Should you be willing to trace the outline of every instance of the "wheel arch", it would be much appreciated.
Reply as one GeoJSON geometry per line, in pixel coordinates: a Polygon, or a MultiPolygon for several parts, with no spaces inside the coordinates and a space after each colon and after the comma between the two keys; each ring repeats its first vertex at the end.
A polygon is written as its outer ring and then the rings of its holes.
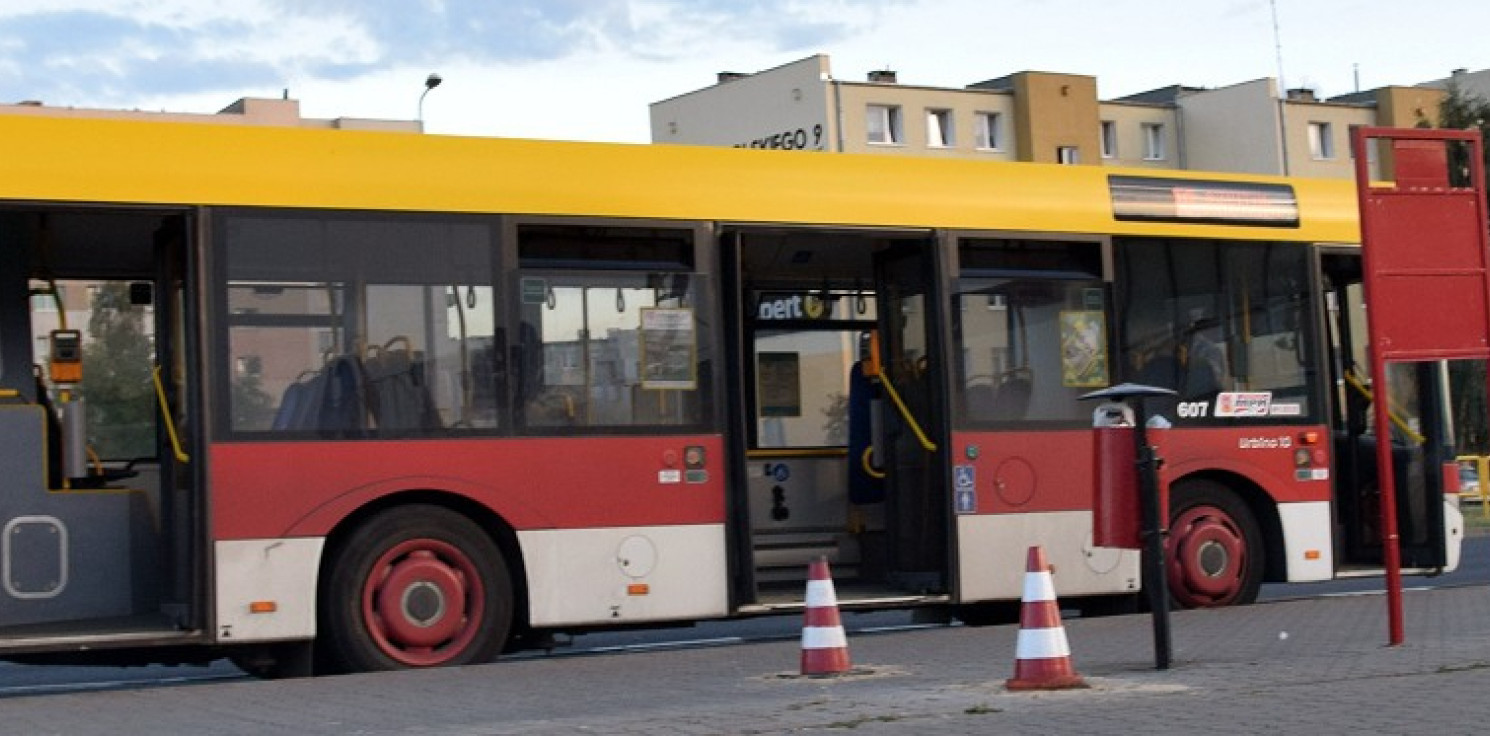
{"type": "Polygon", "coordinates": [[[381,496],[365,504],[343,517],[326,535],[325,551],[321,558],[318,587],[323,588],[330,579],[328,566],[335,555],[331,552],[341,546],[356,529],[373,517],[387,510],[409,505],[428,505],[442,507],[465,517],[475,523],[493,542],[502,554],[512,586],[513,618],[509,641],[527,631],[529,624],[528,585],[525,563],[515,529],[506,519],[490,508],[460,494],[434,489],[410,489],[381,496]]]}
{"type": "Polygon", "coordinates": [[[1206,480],[1226,488],[1245,504],[1258,524],[1263,544],[1263,582],[1281,582],[1287,579],[1286,552],[1284,548],[1281,519],[1276,501],[1257,483],[1244,475],[1222,470],[1205,470],[1191,473],[1171,481],[1169,485],[1171,495],[1176,488],[1191,480],[1206,480]]]}

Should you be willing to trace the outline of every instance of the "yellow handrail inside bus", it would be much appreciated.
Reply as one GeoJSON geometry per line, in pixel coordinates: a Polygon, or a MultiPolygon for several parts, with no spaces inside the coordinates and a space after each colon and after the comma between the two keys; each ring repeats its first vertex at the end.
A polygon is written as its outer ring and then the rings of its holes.
{"type": "Polygon", "coordinates": [[[151,373],[157,398],[172,447],[175,458],[178,462],[185,464],[190,462],[189,456],[183,450],[166,397],[163,383],[160,377],[161,367],[156,365],[151,373]]]}
{"type": "Polygon", "coordinates": [[[861,463],[863,471],[870,477],[876,479],[882,479],[886,477],[887,473],[875,467],[873,460],[874,452],[874,446],[869,444],[861,455],[861,463]]]}
{"type": "Polygon", "coordinates": [[[911,429],[921,445],[928,452],[935,452],[938,448],[926,435],[900,397],[888,377],[882,377],[880,383],[884,388],[904,420],[911,429]]]}
{"type": "Polygon", "coordinates": [[[85,448],[86,455],[93,466],[95,475],[102,476],[104,473],[103,464],[101,458],[93,447],[90,445],[85,448]]]}
{"type": "MultiPolygon", "coordinates": [[[[1417,444],[1422,444],[1425,440],[1424,436],[1409,427],[1396,410],[1389,402],[1388,409],[1389,417],[1393,424],[1417,444]]],[[[1347,370],[1344,374],[1345,379],[1349,385],[1358,391],[1368,401],[1374,401],[1374,396],[1370,388],[1364,385],[1352,371],[1347,370]]]]}

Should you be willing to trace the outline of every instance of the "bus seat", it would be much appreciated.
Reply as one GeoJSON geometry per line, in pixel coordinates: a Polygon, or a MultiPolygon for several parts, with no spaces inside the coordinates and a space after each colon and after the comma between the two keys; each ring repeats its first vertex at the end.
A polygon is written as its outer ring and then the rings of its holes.
{"type": "Polygon", "coordinates": [[[1005,376],[1001,382],[992,402],[992,419],[1002,421],[1023,419],[1027,413],[1033,390],[1032,377],[1028,369],[1016,369],[1005,376]]]}
{"type": "Polygon", "coordinates": [[[995,408],[996,394],[995,387],[986,383],[967,387],[964,392],[965,396],[965,405],[969,418],[976,420],[988,421],[996,418],[995,408]]]}
{"type": "Polygon", "coordinates": [[[331,361],[321,373],[322,389],[317,422],[315,428],[322,431],[339,432],[362,430],[365,410],[362,388],[362,371],[357,359],[352,356],[339,356],[331,361]]]}
{"type": "Polygon", "coordinates": [[[303,428],[308,404],[314,399],[311,395],[313,390],[308,380],[298,380],[286,388],[271,424],[271,430],[290,430],[303,428]]]}
{"type": "Polygon", "coordinates": [[[363,367],[369,405],[376,423],[379,435],[402,434],[427,429],[439,428],[442,424],[429,391],[421,353],[405,349],[380,351],[365,361],[363,367]]]}

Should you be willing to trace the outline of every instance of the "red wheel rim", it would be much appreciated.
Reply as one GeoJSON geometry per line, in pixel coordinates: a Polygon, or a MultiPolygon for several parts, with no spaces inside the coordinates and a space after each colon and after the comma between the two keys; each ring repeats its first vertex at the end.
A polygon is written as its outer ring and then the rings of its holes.
{"type": "Polygon", "coordinates": [[[1246,575],[1248,551],[1244,532],[1229,514],[1214,506],[1196,506],[1182,512],[1172,523],[1168,553],[1168,577],[1172,595],[1182,606],[1193,607],[1224,605],[1238,598],[1242,592],[1246,575]]]}
{"type": "Polygon", "coordinates": [[[370,636],[383,653],[404,665],[431,666],[448,663],[457,658],[476,636],[484,615],[484,587],[480,575],[471,559],[457,547],[435,539],[414,539],[400,543],[383,554],[372,567],[362,591],[362,611],[370,636]]]}

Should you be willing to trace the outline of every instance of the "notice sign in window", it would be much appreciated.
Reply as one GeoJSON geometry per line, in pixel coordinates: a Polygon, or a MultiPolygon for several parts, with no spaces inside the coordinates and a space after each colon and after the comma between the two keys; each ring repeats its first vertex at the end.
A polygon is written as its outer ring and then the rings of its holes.
{"type": "Polygon", "coordinates": [[[642,308],[641,313],[641,346],[642,385],[643,389],[666,390],[693,390],[697,388],[696,360],[697,344],[693,309],[687,308],[642,308]]]}
{"type": "Polygon", "coordinates": [[[800,381],[800,359],[798,353],[774,352],[757,354],[757,388],[760,417],[799,417],[802,412],[800,381]]]}

